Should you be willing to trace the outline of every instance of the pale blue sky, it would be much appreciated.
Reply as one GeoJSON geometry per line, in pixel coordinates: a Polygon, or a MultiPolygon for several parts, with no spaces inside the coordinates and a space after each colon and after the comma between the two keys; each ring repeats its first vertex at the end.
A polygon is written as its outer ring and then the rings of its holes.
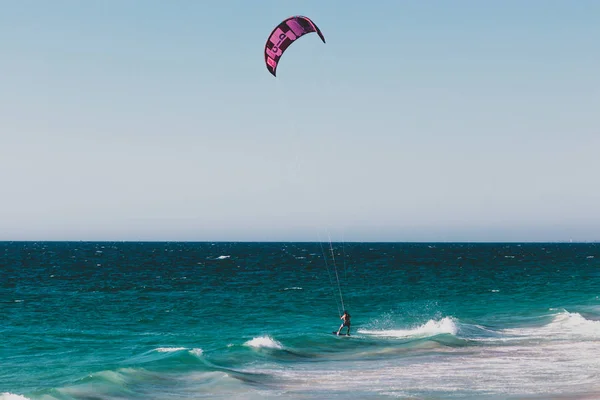
{"type": "Polygon", "coordinates": [[[304,1],[80,1],[0,1],[0,240],[324,240],[367,241],[600,241],[600,2],[594,1],[304,1]],[[263,47],[269,33],[280,20],[295,14],[310,16],[325,34],[326,45],[313,33],[302,38],[287,49],[275,79],[264,66],[263,47]]]}

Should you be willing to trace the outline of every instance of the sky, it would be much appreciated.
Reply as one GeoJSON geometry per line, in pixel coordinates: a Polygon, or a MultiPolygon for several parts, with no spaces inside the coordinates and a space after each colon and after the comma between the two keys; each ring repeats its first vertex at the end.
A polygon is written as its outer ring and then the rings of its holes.
{"type": "Polygon", "coordinates": [[[256,1],[54,0],[0,1],[0,240],[365,241],[432,242],[599,241],[600,231],[600,3],[594,0],[466,1],[352,1],[322,0],[256,1]],[[281,59],[276,79],[266,70],[263,52],[266,39],[278,22],[291,15],[308,15],[324,33],[326,45],[313,33],[293,43],[281,59]]]}

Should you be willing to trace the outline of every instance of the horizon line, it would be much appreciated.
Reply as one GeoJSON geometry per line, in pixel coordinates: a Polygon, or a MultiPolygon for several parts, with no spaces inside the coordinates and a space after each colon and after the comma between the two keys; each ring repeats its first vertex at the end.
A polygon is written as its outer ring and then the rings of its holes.
{"type": "Polygon", "coordinates": [[[580,241],[569,240],[539,241],[467,241],[463,240],[453,241],[404,241],[382,240],[363,240],[365,241],[355,240],[346,241],[334,240],[319,241],[309,240],[167,240],[147,240],[110,240],[104,239],[98,240],[76,239],[61,240],[51,239],[42,239],[40,240],[0,240],[0,243],[35,243],[39,242],[62,243],[378,243],[401,244],[593,244],[600,243],[600,240],[580,241]]]}

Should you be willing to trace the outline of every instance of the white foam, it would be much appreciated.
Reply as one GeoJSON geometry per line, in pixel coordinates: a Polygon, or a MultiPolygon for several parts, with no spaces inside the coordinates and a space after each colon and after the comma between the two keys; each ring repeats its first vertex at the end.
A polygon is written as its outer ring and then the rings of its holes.
{"type": "Polygon", "coordinates": [[[230,258],[230,255],[222,255],[216,258],[217,260],[221,260],[225,259],[230,258]]]}
{"type": "Polygon", "coordinates": [[[286,390],[302,393],[333,391],[380,394],[385,393],[391,396],[406,396],[412,398],[501,398],[534,396],[538,399],[561,398],[599,399],[600,387],[597,376],[600,365],[600,358],[596,356],[600,350],[600,341],[590,341],[578,343],[567,342],[559,343],[548,343],[542,346],[484,346],[471,348],[469,352],[459,349],[450,349],[431,358],[427,357],[406,358],[400,357],[381,358],[377,362],[347,361],[342,372],[336,363],[310,364],[276,372],[286,378],[286,390]]]}
{"type": "Polygon", "coordinates": [[[187,350],[187,348],[181,347],[172,347],[174,348],[166,347],[162,347],[154,350],[154,351],[161,352],[175,352],[185,350],[187,350]]]}
{"type": "Polygon", "coordinates": [[[555,315],[551,322],[546,325],[539,327],[516,328],[510,329],[506,329],[502,332],[515,335],[538,338],[558,339],[575,338],[590,338],[595,339],[600,338],[600,321],[587,320],[581,314],[564,311],[555,315]]]}
{"type": "Polygon", "coordinates": [[[300,287],[292,287],[288,288],[283,289],[285,290],[301,290],[304,288],[300,287]]]}
{"type": "Polygon", "coordinates": [[[578,313],[563,312],[555,317],[549,327],[556,327],[563,331],[570,333],[591,337],[596,337],[600,338],[600,321],[588,320],[578,313]]]}
{"type": "Polygon", "coordinates": [[[0,400],[29,400],[28,398],[23,396],[6,392],[2,393],[0,393],[0,400]]]}
{"type": "Polygon", "coordinates": [[[420,326],[411,329],[403,330],[399,329],[377,330],[369,330],[359,329],[358,332],[369,335],[385,337],[405,338],[408,337],[423,337],[434,336],[440,334],[449,334],[456,335],[458,331],[458,327],[452,317],[445,317],[440,320],[430,320],[426,323],[420,326]]]}
{"type": "Polygon", "coordinates": [[[283,349],[282,344],[269,336],[263,336],[261,337],[257,337],[250,340],[245,343],[246,346],[257,348],[283,349]]]}
{"type": "Polygon", "coordinates": [[[192,349],[188,352],[191,354],[198,357],[202,356],[203,352],[204,351],[200,348],[195,348],[193,349],[192,349]]]}

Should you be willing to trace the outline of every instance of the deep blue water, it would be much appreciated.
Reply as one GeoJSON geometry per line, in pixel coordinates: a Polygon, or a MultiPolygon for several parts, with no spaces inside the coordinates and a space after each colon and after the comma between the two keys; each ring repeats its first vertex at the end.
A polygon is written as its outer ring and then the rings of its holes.
{"type": "Polygon", "coordinates": [[[332,243],[266,243],[2,242],[0,248],[0,399],[95,399],[302,398],[511,399],[600,398],[600,244],[484,244],[332,243]],[[345,307],[352,316],[352,337],[337,337],[331,333],[340,325],[339,315],[345,307]]]}

